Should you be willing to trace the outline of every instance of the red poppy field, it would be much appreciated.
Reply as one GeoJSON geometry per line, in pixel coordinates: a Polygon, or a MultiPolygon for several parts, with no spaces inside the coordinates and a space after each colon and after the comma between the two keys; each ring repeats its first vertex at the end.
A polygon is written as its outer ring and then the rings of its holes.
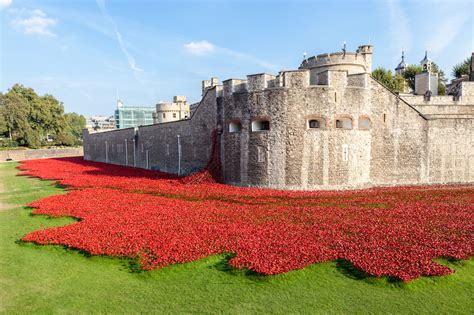
{"type": "Polygon", "coordinates": [[[80,158],[64,158],[26,161],[19,166],[22,174],[56,181],[68,187],[69,193],[41,199],[30,204],[35,209],[33,213],[56,217],[69,216],[79,219],[78,223],[31,232],[21,240],[44,244],[60,244],[99,255],[138,258],[143,269],[153,269],[172,264],[187,262],[222,253],[233,253],[229,264],[238,268],[247,268],[261,274],[272,275],[302,268],[315,263],[339,259],[346,260],[370,275],[394,277],[406,281],[422,276],[437,276],[450,274],[454,271],[435,262],[433,258],[444,257],[467,259],[474,255],[474,186],[436,186],[385,188],[338,192],[296,192],[234,187],[216,183],[208,173],[202,172],[186,178],[178,178],[162,173],[85,161],[80,158]]]}

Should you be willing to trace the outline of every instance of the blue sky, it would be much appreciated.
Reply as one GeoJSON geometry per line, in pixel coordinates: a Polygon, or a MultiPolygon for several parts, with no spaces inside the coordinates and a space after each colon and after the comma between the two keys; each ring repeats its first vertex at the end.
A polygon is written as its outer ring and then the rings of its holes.
{"type": "Polygon", "coordinates": [[[200,101],[201,81],[215,75],[222,80],[230,78],[244,78],[248,74],[263,72],[276,73],[281,70],[297,68],[305,51],[310,56],[321,53],[339,51],[343,41],[347,41],[349,51],[354,51],[358,45],[370,42],[374,45],[374,67],[380,66],[393,69],[400,60],[400,51],[404,47],[408,63],[417,63],[423,58],[425,49],[429,50],[429,55],[448,75],[453,65],[470,55],[474,48],[474,1],[265,1],[261,0],[241,1],[61,0],[0,0],[0,91],[4,92],[16,82],[33,88],[40,94],[51,93],[64,103],[66,111],[74,111],[85,115],[98,114],[112,114],[115,108],[117,95],[129,106],[137,105],[152,106],[159,101],[170,101],[173,95],[187,95],[190,102],[200,101]]]}

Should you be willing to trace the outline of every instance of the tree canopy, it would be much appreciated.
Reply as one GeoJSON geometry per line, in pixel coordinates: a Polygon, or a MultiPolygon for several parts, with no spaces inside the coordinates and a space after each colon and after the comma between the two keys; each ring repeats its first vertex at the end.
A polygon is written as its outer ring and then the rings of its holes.
{"type": "MultiPolygon", "coordinates": [[[[411,90],[415,90],[415,76],[423,71],[420,65],[408,65],[403,72],[403,76],[411,90]]],[[[441,70],[437,64],[433,62],[432,65],[432,71],[438,74],[438,95],[445,95],[447,79],[445,75],[444,71],[441,70]]]]}
{"type": "Polygon", "coordinates": [[[403,92],[404,90],[405,83],[404,82],[404,78],[398,74],[394,73],[393,74],[391,70],[389,70],[382,68],[376,68],[372,73],[372,77],[380,82],[386,86],[386,87],[395,92],[403,92]]]}
{"type": "Polygon", "coordinates": [[[63,104],[53,96],[48,94],[40,96],[31,88],[26,87],[20,84],[16,84],[4,94],[0,94],[0,138],[7,138],[19,145],[37,148],[43,145],[76,145],[81,144],[82,130],[85,126],[85,118],[74,113],[65,114],[63,104]]]}
{"type": "Polygon", "coordinates": [[[456,78],[460,78],[464,75],[468,75],[470,74],[470,70],[471,58],[468,57],[463,61],[455,65],[452,70],[452,75],[456,78]]]}
{"type": "MultiPolygon", "coordinates": [[[[381,82],[391,90],[395,92],[403,92],[405,83],[411,90],[415,90],[415,76],[420,73],[422,73],[422,67],[418,65],[409,65],[406,66],[402,75],[394,74],[389,70],[382,68],[377,68],[372,72],[372,76],[377,80],[381,82]]],[[[438,73],[438,95],[445,95],[446,87],[447,80],[444,72],[440,69],[438,65],[432,62],[432,71],[438,73]]]]}

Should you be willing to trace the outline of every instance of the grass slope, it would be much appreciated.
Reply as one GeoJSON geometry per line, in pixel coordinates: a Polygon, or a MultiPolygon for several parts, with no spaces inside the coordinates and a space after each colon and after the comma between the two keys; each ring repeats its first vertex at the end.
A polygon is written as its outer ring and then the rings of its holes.
{"type": "Polygon", "coordinates": [[[163,313],[219,313],[223,312],[240,313],[409,313],[435,313],[472,314],[474,310],[472,295],[474,291],[474,260],[458,262],[442,261],[458,271],[447,277],[423,278],[407,283],[369,277],[354,269],[347,262],[334,262],[318,264],[304,269],[277,276],[264,277],[229,268],[224,255],[216,256],[190,263],[146,272],[138,272],[133,261],[103,257],[94,257],[58,246],[40,246],[16,242],[31,230],[73,223],[73,218],[52,218],[30,215],[31,210],[23,206],[29,202],[49,195],[64,193],[62,189],[46,181],[23,177],[16,177],[15,163],[0,163],[0,204],[9,205],[0,211],[0,313],[142,313],[146,312],[163,313]]]}

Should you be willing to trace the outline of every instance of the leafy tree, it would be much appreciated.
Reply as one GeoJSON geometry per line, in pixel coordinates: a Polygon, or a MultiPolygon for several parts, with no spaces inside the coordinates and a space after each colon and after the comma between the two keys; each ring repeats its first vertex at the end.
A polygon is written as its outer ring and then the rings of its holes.
{"type": "Polygon", "coordinates": [[[438,73],[438,95],[445,95],[446,89],[447,79],[443,70],[441,70],[437,64],[433,62],[432,65],[432,71],[438,73]]]}
{"type": "Polygon", "coordinates": [[[471,58],[468,57],[463,61],[455,65],[452,70],[452,75],[456,78],[460,78],[464,75],[469,75],[470,73],[471,58]]]}
{"type": "Polygon", "coordinates": [[[86,120],[84,116],[73,113],[68,113],[64,115],[66,127],[58,136],[57,143],[65,145],[79,145],[82,140],[82,131],[85,127],[86,123],[86,120]]]}
{"type": "Polygon", "coordinates": [[[415,88],[415,76],[420,73],[422,72],[422,67],[418,65],[409,65],[405,67],[403,74],[403,76],[408,85],[410,89],[414,90],[415,88]]]}
{"type": "MultiPolygon", "coordinates": [[[[408,65],[403,72],[403,76],[408,85],[410,89],[415,90],[415,75],[422,73],[422,67],[418,65],[408,65]]],[[[436,63],[432,62],[432,72],[438,72],[438,95],[445,95],[446,87],[447,80],[445,74],[439,67],[436,63]]]]}
{"type": "Polygon", "coordinates": [[[0,137],[3,136],[5,136],[8,132],[7,124],[6,122],[4,106],[2,106],[3,104],[4,95],[1,92],[0,94],[0,137]]]}
{"type": "Polygon", "coordinates": [[[10,92],[2,96],[0,105],[2,109],[2,115],[4,119],[8,136],[11,140],[22,140],[23,143],[26,143],[25,137],[32,131],[28,122],[28,107],[24,106],[20,97],[15,93],[10,93],[10,92]]]}
{"type": "Polygon", "coordinates": [[[389,70],[382,68],[376,68],[372,73],[372,77],[386,86],[386,87],[395,92],[403,92],[404,88],[404,78],[397,74],[394,74],[389,70]]]}
{"type": "Polygon", "coordinates": [[[74,113],[68,114],[64,114],[64,108],[62,103],[57,100],[54,96],[47,94],[43,96],[37,95],[35,91],[20,84],[16,84],[5,94],[0,94],[0,135],[4,135],[12,141],[16,142],[21,145],[36,148],[48,143],[48,136],[53,136],[57,144],[70,145],[80,144],[82,129],[85,125],[85,118],[74,113]]]}

